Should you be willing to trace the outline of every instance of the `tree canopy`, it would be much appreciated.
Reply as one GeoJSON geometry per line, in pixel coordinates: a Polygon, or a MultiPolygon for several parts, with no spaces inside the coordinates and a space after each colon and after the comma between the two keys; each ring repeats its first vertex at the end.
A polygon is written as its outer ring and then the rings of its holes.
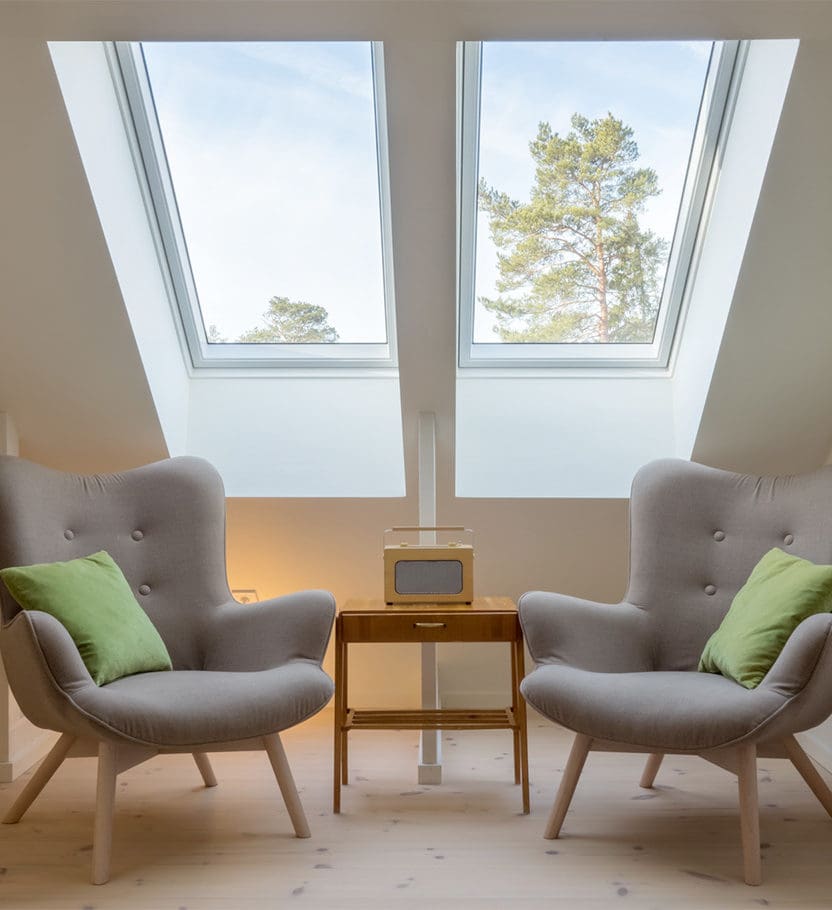
{"type": "Polygon", "coordinates": [[[529,202],[520,202],[480,181],[479,206],[488,215],[491,235],[498,250],[498,297],[479,297],[485,308],[496,316],[498,334],[504,342],[651,342],[661,294],[659,275],[667,250],[666,242],[638,223],[646,201],[660,193],[655,170],[637,166],[639,151],[631,128],[612,115],[593,120],[576,113],[571,117],[571,130],[564,137],[553,131],[548,123],[541,122],[529,148],[536,167],[529,202]]]}
{"type": "Polygon", "coordinates": [[[263,316],[263,325],[249,330],[241,334],[237,340],[240,343],[333,343],[339,340],[338,332],[328,323],[329,314],[324,307],[301,301],[292,301],[286,297],[275,296],[270,299],[268,308],[263,316]]]}

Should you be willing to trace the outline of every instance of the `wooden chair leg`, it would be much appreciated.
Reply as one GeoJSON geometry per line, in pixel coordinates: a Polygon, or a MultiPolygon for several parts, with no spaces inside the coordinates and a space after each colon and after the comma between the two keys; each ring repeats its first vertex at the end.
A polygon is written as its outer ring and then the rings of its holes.
{"type": "Polygon", "coordinates": [[[752,744],[738,746],[738,781],[741,835],[743,858],[744,879],[747,885],[759,885],[761,881],[761,865],[759,823],[756,746],[752,744]]]}
{"type": "Polygon", "coordinates": [[[77,737],[64,732],[33,774],[31,778],[6,813],[2,820],[3,824],[15,824],[19,821],[64,761],[77,737]]]}
{"type": "Polygon", "coordinates": [[[783,742],[789,758],[799,773],[826,811],[832,818],[832,792],[817,770],[809,757],[798,743],[794,736],[790,736],[783,742]]]}
{"type": "Polygon", "coordinates": [[[345,646],[341,640],[341,624],[339,615],[336,619],[335,674],[333,752],[334,773],[333,788],[333,814],[340,814],[341,802],[342,751],[344,744],[343,727],[346,699],[344,689],[344,680],[345,646]]]}
{"type": "Polygon", "coordinates": [[[544,834],[545,839],[556,839],[558,836],[592,743],[592,738],[582,734],[577,734],[573,744],[544,834]]]}
{"type": "Polygon", "coordinates": [[[640,788],[652,789],[656,776],[659,770],[665,753],[651,753],[648,758],[639,783],[640,788]]]}
{"type": "Polygon", "coordinates": [[[202,752],[194,752],[193,757],[202,777],[206,788],[217,787],[217,780],[208,756],[202,752]]]}
{"type": "Polygon", "coordinates": [[[305,814],[297,792],[296,788],[282,743],[278,734],[273,734],[263,738],[264,745],[296,834],[297,838],[309,838],[311,834],[305,814]]]}
{"type": "Polygon", "coordinates": [[[109,880],[110,871],[114,808],[117,772],[117,747],[109,743],[101,742],[99,748],[96,802],[94,825],[91,882],[96,885],[104,884],[109,880]]]}

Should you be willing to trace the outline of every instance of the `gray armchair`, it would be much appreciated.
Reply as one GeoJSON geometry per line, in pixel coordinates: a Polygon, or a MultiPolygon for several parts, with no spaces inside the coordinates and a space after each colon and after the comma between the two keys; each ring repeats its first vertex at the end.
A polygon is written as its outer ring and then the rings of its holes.
{"type": "Polygon", "coordinates": [[[750,691],[722,676],[696,672],[700,653],[758,560],[773,546],[822,564],[832,563],[832,468],[803,476],[765,477],[734,474],[683,461],[665,460],[646,465],[636,476],[632,488],[630,583],[624,602],[614,605],[593,603],[561,595],[538,592],[524,594],[518,607],[535,668],[520,687],[528,703],[543,715],[577,733],[544,836],[557,839],[589,750],[650,753],[640,786],[651,788],[664,754],[697,754],[738,775],[745,882],[759,885],[761,877],[756,757],[788,757],[831,816],[832,794],[793,735],[820,723],[832,712],[832,614],[815,615],[801,623],[758,688],[750,691]]]}
{"type": "Polygon", "coordinates": [[[17,458],[0,457],[0,567],[66,560],[106,549],[121,567],[138,600],[158,630],[171,656],[174,671],[136,674],[99,687],[94,683],[65,627],[46,612],[22,611],[0,582],[1,619],[0,648],[11,689],[22,711],[32,723],[62,735],[5,815],[4,823],[17,823],[66,757],[98,755],[98,777],[92,864],[92,883],[103,884],[108,878],[116,774],[160,753],[192,753],[207,787],[217,784],[206,752],[263,749],[268,754],[297,837],[309,837],[309,830],[278,733],[317,713],[330,699],[334,685],[321,668],[335,613],[334,597],[323,591],[306,591],[247,606],[236,603],[229,592],[225,570],[225,502],[221,478],[209,464],[197,458],[176,458],[119,474],[87,476],[60,473],[17,458]]]}

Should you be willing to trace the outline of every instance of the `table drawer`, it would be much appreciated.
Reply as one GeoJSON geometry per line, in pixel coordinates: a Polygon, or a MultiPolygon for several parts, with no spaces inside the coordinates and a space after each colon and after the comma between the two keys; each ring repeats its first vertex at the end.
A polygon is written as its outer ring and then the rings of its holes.
{"type": "Polygon", "coordinates": [[[375,614],[347,613],[340,616],[342,640],[346,642],[489,642],[514,641],[520,636],[517,613],[449,614],[434,612],[421,614],[412,612],[405,614],[375,614]]]}

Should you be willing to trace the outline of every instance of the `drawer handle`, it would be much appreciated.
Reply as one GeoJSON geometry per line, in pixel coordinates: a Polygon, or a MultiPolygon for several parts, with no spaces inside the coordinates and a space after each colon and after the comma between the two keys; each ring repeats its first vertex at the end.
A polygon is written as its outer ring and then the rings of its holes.
{"type": "Polygon", "coordinates": [[[446,628],[446,622],[413,622],[413,628],[433,629],[446,628]]]}

